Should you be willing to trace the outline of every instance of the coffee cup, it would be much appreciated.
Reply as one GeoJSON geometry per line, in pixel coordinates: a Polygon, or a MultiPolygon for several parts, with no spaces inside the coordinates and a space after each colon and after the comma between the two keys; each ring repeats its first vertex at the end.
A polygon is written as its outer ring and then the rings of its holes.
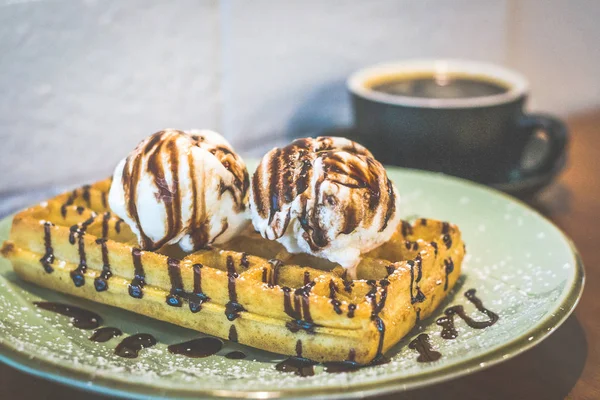
{"type": "Polygon", "coordinates": [[[352,98],[355,125],[351,135],[353,139],[367,146],[382,163],[441,172],[489,184],[510,182],[551,173],[564,160],[568,134],[566,127],[559,119],[548,115],[525,113],[524,108],[529,91],[529,85],[525,77],[515,71],[496,65],[480,62],[461,60],[412,60],[372,66],[356,72],[346,82],[352,98]],[[541,148],[530,145],[533,140],[541,141],[544,149],[541,154],[528,154],[532,148],[541,148]]]}

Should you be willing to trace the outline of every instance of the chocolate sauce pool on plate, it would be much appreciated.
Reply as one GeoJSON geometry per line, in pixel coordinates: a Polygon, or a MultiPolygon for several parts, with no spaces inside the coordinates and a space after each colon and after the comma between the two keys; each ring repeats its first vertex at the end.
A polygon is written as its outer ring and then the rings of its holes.
{"type": "Polygon", "coordinates": [[[203,337],[185,342],[168,346],[168,351],[173,354],[183,355],[187,357],[196,358],[204,358],[215,354],[221,350],[223,346],[223,342],[219,339],[211,337],[203,337]]]}
{"type": "Polygon", "coordinates": [[[34,305],[40,308],[70,317],[72,325],[78,328],[87,330],[98,328],[102,322],[102,318],[96,313],[74,306],[66,304],[54,302],[34,302],[34,305]]]}
{"type": "Polygon", "coordinates": [[[115,349],[115,354],[121,357],[128,358],[137,358],[140,350],[144,348],[148,348],[156,345],[157,341],[152,335],[148,334],[140,333],[142,334],[136,334],[123,339],[115,349]]]}

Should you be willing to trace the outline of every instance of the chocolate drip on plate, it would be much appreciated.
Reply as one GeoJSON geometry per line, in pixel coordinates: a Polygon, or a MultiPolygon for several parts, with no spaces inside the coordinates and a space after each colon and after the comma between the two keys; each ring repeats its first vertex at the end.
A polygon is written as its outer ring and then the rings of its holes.
{"type": "Polygon", "coordinates": [[[192,358],[204,358],[215,354],[221,350],[223,346],[223,342],[219,339],[211,337],[204,337],[185,342],[168,346],[168,351],[173,354],[183,355],[192,358]]]}
{"type": "Polygon", "coordinates": [[[495,313],[485,308],[481,300],[475,295],[476,291],[475,289],[471,289],[466,291],[464,295],[471,303],[475,305],[478,310],[479,311],[485,314],[489,317],[489,321],[469,321],[465,320],[470,327],[477,329],[483,329],[493,325],[499,320],[499,316],[495,313]]]}
{"type": "Polygon", "coordinates": [[[148,348],[156,345],[157,341],[152,335],[148,334],[141,333],[130,336],[122,340],[116,348],[115,350],[115,354],[121,357],[128,358],[137,358],[140,350],[144,348],[148,348]]]}
{"type": "Polygon", "coordinates": [[[457,310],[453,307],[444,310],[445,316],[441,317],[436,320],[436,324],[442,327],[441,337],[448,340],[454,339],[458,336],[458,332],[454,325],[454,316],[457,310]]]}
{"type": "Polygon", "coordinates": [[[99,327],[102,322],[102,318],[97,314],[79,307],[61,303],[53,302],[34,302],[34,305],[40,308],[60,314],[71,318],[72,325],[81,329],[94,329],[99,327]]]}
{"type": "Polygon", "coordinates": [[[291,357],[277,364],[276,365],[276,370],[283,372],[291,372],[299,376],[305,377],[314,375],[314,367],[316,364],[316,362],[303,358],[297,357],[291,357]]]}
{"type": "Polygon", "coordinates": [[[110,340],[115,337],[121,336],[122,332],[120,329],[112,327],[103,327],[95,330],[92,335],[89,339],[90,341],[99,342],[106,342],[110,340]]]}
{"type": "Polygon", "coordinates": [[[429,336],[426,334],[420,334],[419,336],[409,343],[409,348],[415,350],[420,354],[417,358],[417,362],[431,362],[436,361],[440,359],[442,355],[438,352],[432,349],[429,339],[429,336]]]}
{"type": "Polygon", "coordinates": [[[438,318],[436,323],[443,328],[441,335],[444,339],[453,339],[457,337],[458,333],[454,325],[454,316],[457,315],[470,327],[474,329],[484,329],[495,324],[499,319],[498,315],[484,307],[482,301],[475,296],[475,289],[470,289],[464,294],[467,299],[476,306],[477,309],[488,316],[489,320],[485,321],[478,321],[473,319],[464,311],[464,307],[460,305],[453,306],[448,308],[444,311],[445,316],[438,318]]]}
{"type": "Polygon", "coordinates": [[[241,351],[233,351],[231,352],[230,352],[225,355],[225,358],[236,360],[244,359],[247,357],[246,354],[241,351]]]}
{"type": "Polygon", "coordinates": [[[365,367],[365,365],[359,364],[355,362],[351,361],[343,361],[341,362],[327,362],[323,363],[324,368],[325,372],[330,373],[336,373],[353,372],[365,367]]]}

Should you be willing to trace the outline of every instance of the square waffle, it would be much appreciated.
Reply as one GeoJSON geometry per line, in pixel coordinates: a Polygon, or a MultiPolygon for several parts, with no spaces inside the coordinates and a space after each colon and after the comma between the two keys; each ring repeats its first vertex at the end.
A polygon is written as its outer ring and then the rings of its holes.
{"type": "Polygon", "coordinates": [[[57,196],[14,216],[10,239],[3,244],[2,254],[11,260],[15,271],[22,279],[50,289],[125,309],[154,318],[261,349],[318,361],[349,361],[364,364],[377,360],[413,328],[420,319],[428,317],[443,300],[458,278],[465,250],[459,229],[453,224],[427,219],[401,223],[390,241],[364,255],[357,269],[357,279],[350,281],[342,267],[311,256],[290,254],[278,243],[264,239],[250,229],[224,245],[185,255],[174,245],[155,252],[139,250],[135,236],[122,220],[111,214],[107,201],[110,179],[57,196]]]}

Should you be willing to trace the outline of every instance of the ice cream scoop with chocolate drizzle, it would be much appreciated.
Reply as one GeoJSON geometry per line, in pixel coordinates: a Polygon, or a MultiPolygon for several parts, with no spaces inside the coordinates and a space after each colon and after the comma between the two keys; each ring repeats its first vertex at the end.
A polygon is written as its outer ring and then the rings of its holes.
{"type": "Polygon", "coordinates": [[[246,205],[249,182],[247,169],[243,161],[222,136],[212,131],[204,130],[186,132],[170,129],[155,133],[144,140],[124,159],[116,166],[109,195],[109,204],[112,211],[126,222],[138,237],[140,246],[147,250],[156,250],[167,244],[178,243],[184,251],[190,252],[214,243],[225,242],[239,232],[248,222],[246,205]]]}
{"type": "Polygon", "coordinates": [[[348,139],[335,137],[299,138],[286,147],[273,149],[264,156],[252,178],[250,200],[251,215],[254,226],[265,238],[279,241],[289,252],[296,253],[304,252],[327,259],[351,270],[359,263],[361,254],[369,251],[390,239],[400,220],[398,209],[399,199],[396,188],[387,176],[385,169],[366,148],[348,139]]]}

